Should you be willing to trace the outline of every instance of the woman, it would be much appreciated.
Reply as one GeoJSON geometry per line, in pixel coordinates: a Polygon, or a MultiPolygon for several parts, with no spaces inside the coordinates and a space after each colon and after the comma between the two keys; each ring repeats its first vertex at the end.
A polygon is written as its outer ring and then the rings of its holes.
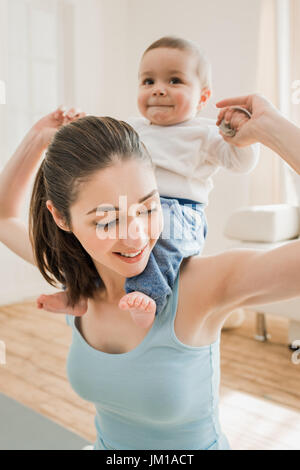
{"type": "Polygon", "coordinates": [[[82,317],[66,316],[73,331],[73,339],[68,358],[67,371],[72,386],[81,397],[95,404],[97,437],[94,449],[229,449],[228,441],[220,429],[218,416],[219,362],[220,331],[225,320],[233,309],[285,299],[299,295],[300,275],[300,242],[296,241],[271,251],[233,250],[213,256],[191,257],[182,264],[166,307],[145,332],[132,323],[129,312],[118,309],[119,298],[124,294],[125,279],[143,271],[162,229],[162,212],[151,162],[136,133],[126,124],[110,118],[84,117],[65,126],[62,112],[58,110],[42,119],[33,127],[3,171],[0,180],[0,240],[20,256],[38,267],[44,276],[66,284],[73,302],[83,295],[89,297],[88,312],[82,317]],[[31,202],[31,245],[27,231],[20,221],[19,207],[31,175],[51,137],[58,128],[36,177],[31,202]],[[105,206],[111,208],[120,205],[120,211],[105,212],[105,223],[95,209],[105,206]],[[134,264],[122,256],[142,249],[142,254],[134,264]],[[126,208],[119,203],[125,195],[127,202],[126,208]],[[117,229],[113,237],[108,237],[113,226],[117,229]]]}

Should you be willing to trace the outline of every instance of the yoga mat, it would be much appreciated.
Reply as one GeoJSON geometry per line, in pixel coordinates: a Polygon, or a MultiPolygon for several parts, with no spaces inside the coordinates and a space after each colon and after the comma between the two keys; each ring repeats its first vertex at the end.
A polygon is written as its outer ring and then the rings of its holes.
{"type": "Polygon", "coordinates": [[[0,394],[0,450],[81,450],[85,445],[92,444],[84,439],[36,412],[1,393],[0,394]]]}

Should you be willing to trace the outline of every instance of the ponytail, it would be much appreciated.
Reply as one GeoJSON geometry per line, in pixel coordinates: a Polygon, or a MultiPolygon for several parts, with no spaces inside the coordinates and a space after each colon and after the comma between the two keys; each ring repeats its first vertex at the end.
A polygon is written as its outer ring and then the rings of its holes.
{"type": "Polygon", "coordinates": [[[44,278],[52,286],[57,287],[57,281],[66,286],[67,290],[68,305],[74,306],[82,297],[93,297],[99,285],[103,284],[90,257],[72,232],[66,232],[58,227],[46,205],[47,197],[44,179],[44,160],[37,173],[33,188],[30,205],[29,230],[30,239],[33,249],[34,258],[37,266],[44,278]],[[81,269],[84,264],[85,268],[81,269]]]}

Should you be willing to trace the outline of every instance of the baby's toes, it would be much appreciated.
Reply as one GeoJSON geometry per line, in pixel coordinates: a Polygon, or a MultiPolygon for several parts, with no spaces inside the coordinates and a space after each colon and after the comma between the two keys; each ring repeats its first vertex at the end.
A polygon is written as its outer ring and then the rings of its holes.
{"type": "Polygon", "coordinates": [[[146,310],[148,306],[150,299],[148,297],[144,296],[143,296],[141,300],[140,307],[144,310],[146,310]]]}
{"type": "Polygon", "coordinates": [[[136,296],[132,305],[133,308],[137,308],[145,310],[144,309],[145,307],[143,305],[144,300],[145,300],[143,296],[144,295],[136,295],[136,296]]]}
{"type": "Polygon", "coordinates": [[[137,309],[144,310],[146,309],[148,305],[148,300],[153,300],[144,294],[137,292],[133,292],[126,295],[121,298],[119,304],[119,308],[124,309],[137,309]]]}
{"type": "Polygon", "coordinates": [[[149,298],[149,300],[145,309],[146,312],[150,313],[155,314],[156,310],[156,303],[153,299],[149,298]]]}
{"type": "Polygon", "coordinates": [[[129,293],[122,297],[119,302],[119,308],[123,309],[127,309],[132,308],[134,302],[136,297],[136,294],[134,293],[129,293]]]}

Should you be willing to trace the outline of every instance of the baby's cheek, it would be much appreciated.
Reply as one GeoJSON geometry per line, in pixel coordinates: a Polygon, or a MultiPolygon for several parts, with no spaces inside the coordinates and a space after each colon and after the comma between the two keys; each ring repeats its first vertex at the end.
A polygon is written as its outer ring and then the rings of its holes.
{"type": "Polygon", "coordinates": [[[183,91],[177,93],[177,97],[176,98],[178,110],[182,116],[186,114],[189,113],[193,106],[193,101],[192,96],[188,93],[186,93],[183,91]]]}
{"type": "Polygon", "coordinates": [[[146,92],[141,91],[138,95],[138,101],[137,99],[138,106],[140,111],[144,111],[146,108],[147,107],[148,93],[146,92]]]}

